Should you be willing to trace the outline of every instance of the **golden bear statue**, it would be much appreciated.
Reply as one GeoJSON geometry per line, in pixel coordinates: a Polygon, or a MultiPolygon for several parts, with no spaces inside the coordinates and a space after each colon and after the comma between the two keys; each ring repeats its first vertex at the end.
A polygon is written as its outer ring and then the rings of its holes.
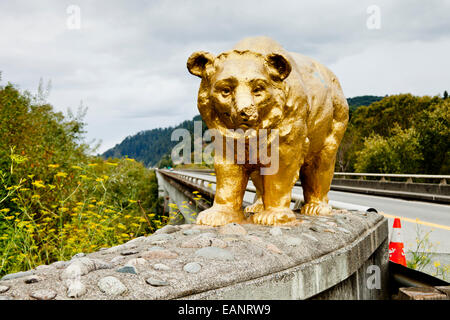
{"type": "MultiPolygon", "coordinates": [[[[332,213],[327,196],[333,176],[337,150],[346,128],[348,120],[348,104],[337,78],[329,69],[311,58],[285,50],[275,41],[265,36],[242,39],[232,50],[216,56],[206,52],[195,52],[188,58],[187,65],[189,72],[201,78],[198,96],[198,109],[208,128],[218,130],[226,141],[238,139],[241,132],[271,130],[277,135],[266,134],[268,141],[265,145],[272,153],[277,150],[277,171],[263,175],[261,170],[271,164],[263,163],[259,157],[252,163],[239,163],[234,160],[241,155],[235,151],[234,157],[225,156],[225,152],[215,152],[214,163],[216,175],[216,191],[213,207],[198,213],[197,224],[219,226],[234,222],[239,223],[246,222],[242,207],[243,197],[250,177],[256,189],[256,201],[245,209],[251,222],[266,225],[279,225],[293,222],[297,218],[290,208],[292,187],[300,177],[304,198],[301,214],[312,215],[324,215],[332,213]],[[277,141],[276,147],[272,141],[277,141]]],[[[248,158],[249,148],[245,148],[244,155],[248,158]]]]}

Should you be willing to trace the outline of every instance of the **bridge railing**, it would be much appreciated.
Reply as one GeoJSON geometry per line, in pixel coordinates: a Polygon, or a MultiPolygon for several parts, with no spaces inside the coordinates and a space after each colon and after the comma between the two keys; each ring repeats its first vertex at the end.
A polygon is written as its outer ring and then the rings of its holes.
{"type": "MultiPolygon", "coordinates": [[[[357,193],[414,200],[428,201],[442,203],[450,203],[450,186],[446,181],[450,179],[450,175],[401,174],[360,173],[335,172],[330,190],[357,193]]],[[[204,176],[204,178],[194,177],[186,173],[195,173],[208,174],[214,172],[213,170],[198,170],[193,169],[189,170],[183,170],[185,177],[190,180],[208,183],[215,183],[215,179],[204,176]]],[[[254,187],[250,187],[248,191],[255,192],[254,187]]],[[[301,182],[297,181],[296,186],[301,186],[301,182]]],[[[184,175],[178,171],[177,174],[184,175]]]]}
{"type": "Polygon", "coordinates": [[[387,181],[403,181],[406,183],[415,183],[414,179],[415,180],[421,180],[417,183],[423,183],[424,180],[427,183],[436,183],[446,185],[449,178],[450,180],[450,175],[439,175],[417,174],[394,174],[372,173],[356,173],[338,172],[334,172],[334,178],[340,178],[344,179],[349,178],[355,178],[363,180],[367,180],[369,178],[376,178],[372,180],[387,181]]]}

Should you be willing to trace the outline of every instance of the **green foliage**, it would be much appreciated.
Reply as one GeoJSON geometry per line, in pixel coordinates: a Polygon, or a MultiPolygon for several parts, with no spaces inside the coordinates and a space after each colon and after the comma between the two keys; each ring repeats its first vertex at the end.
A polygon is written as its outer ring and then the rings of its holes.
{"type": "Polygon", "coordinates": [[[117,245],[137,236],[149,234],[165,224],[168,218],[162,215],[161,199],[158,199],[157,183],[155,173],[133,159],[103,159],[89,155],[90,148],[82,143],[84,124],[81,119],[86,110],[80,109],[76,116],[54,112],[52,106],[46,103],[42,87],[37,97],[19,91],[12,84],[0,88],[0,275],[26,269],[60,260],[70,259],[75,253],[96,251],[101,247],[117,245]]]}
{"type": "Polygon", "coordinates": [[[387,97],[368,106],[361,106],[354,112],[338,151],[336,166],[336,171],[383,173],[412,173],[435,174],[449,174],[450,170],[449,150],[450,150],[449,100],[438,97],[417,97],[410,94],[401,94],[387,97]]]}
{"type": "Polygon", "coordinates": [[[403,130],[396,126],[392,131],[392,135],[386,138],[379,135],[373,135],[365,139],[363,149],[356,152],[355,172],[366,172],[401,173],[406,172],[416,172],[421,171],[420,164],[423,159],[416,131],[412,128],[403,130]]]}

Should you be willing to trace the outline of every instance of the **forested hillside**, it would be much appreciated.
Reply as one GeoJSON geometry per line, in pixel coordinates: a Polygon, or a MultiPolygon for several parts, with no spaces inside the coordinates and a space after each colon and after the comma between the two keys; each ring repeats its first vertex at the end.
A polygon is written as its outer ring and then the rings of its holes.
{"type": "MultiPolygon", "coordinates": [[[[126,137],[120,144],[118,144],[101,155],[105,158],[114,157],[121,157],[126,156],[134,158],[144,163],[147,167],[151,167],[157,165],[164,155],[168,154],[177,143],[178,145],[178,141],[171,141],[171,135],[174,129],[184,128],[193,133],[194,129],[194,121],[201,121],[201,116],[197,115],[191,120],[187,120],[179,125],[174,127],[158,128],[139,132],[135,135],[126,137]]],[[[203,130],[205,130],[206,126],[203,122],[203,130]]]]}
{"type": "MultiPolygon", "coordinates": [[[[191,120],[187,120],[179,125],[174,127],[158,128],[150,130],[142,131],[132,136],[128,136],[119,144],[103,153],[102,155],[104,158],[113,157],[122,157],[126,156],[134,158],[144,163],[146,166],[151,167],[158,165],[162,159],[165,164],[170,162],[168,156],[173,148],[179,141],[171,141],[171,134],[174,129],[181,128],[185,128],[189,130],[192,135],[195,121],[201,120],[201,116],[197,115],[191,120]]],[[[372,102],[381,100],[383,97],[366,95],[347,99],[351,110],[355,110],[361,105],[369,106],[372,102]]],[[[207,129],[203,122],[203,130],[207,129]]]]}
{"type": "Polygon", "coordinates": [[[354,111],[339,150],[336,166],[337,171],[353,172],[388,173],[450,174],[450,100],[444,92],[444,97],[436,96],[432,97],[428,96],[419,97],[408,94],[402,94],[389,96],[368,106],[360,107],[354,111]]]}

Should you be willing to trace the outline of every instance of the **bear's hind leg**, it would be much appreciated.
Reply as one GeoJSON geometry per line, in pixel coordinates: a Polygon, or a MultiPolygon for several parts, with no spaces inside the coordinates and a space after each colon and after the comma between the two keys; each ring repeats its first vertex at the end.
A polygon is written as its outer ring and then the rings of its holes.
{"type": "Polygon", "coordinates": [[[308,159],[302,167],[300,173],[300,178],[303,191],[305,204],[301,207],[301,213],[308,215],[331,215],[332,209],[328,202],[328,193],[330,189],[331,182],[333,178],[337,147],[337,144],[333,140],[335,139],[331,136],[326,139],[324,147],[320,153],[312,158],[308,159]]]}

